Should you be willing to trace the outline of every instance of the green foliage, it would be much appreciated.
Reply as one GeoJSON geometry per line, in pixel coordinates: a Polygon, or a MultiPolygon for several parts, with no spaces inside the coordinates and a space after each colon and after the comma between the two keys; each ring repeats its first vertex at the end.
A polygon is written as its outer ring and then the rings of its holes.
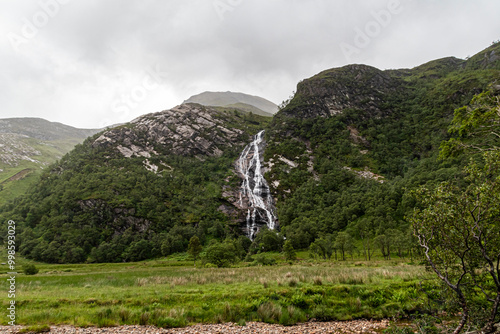
{"type": "Polygon", "coordinates": [[[204,254],[202,255],[202,259],[205,263],[212,264],[218,267],[228,267],[232,264],[236,263],[238,259],[236,255],[236,248],[233,241],[227,239],[223,242],[214,241],[206,247],[204,254]]]}
{"type": "Polygon", "coordinates": [[[287,261],[292,261],[296,260],[296,252],[292,245],[291,241],[287,240],[284,243],[283,248],[283,252],[287,261]]]}
{"type": "Polygon", "coordinates": [[[456,136],[441,144],[441,156],[444,158],[461,152],[465,150],[476,152],[500,150],[500,92],[498,89],[491,89],[475,96],[469,105],[456,109],[453,120],[449,129],[450,134],[456,136]]]}
{"type": "Polygon", "coordinates": [[[36,275],[39,271],[39,269],[33,264],[27,264],[23,265],[23,273],[26,275],[36,275]]]}
{"type": "Polygon", "coordinates": [[[347,252],[352,254],[352,250],[353,251],[355,246],[354,246],[352,238],[347,232],[339,232],[336,237],[334,247],[339,250],[341,255],[342,255],[342,260],[346,259],[345,255],[346,253],[347,252]]]}
{"type": "Polygon", "coordinates": [[[268,254],[260,253],[262,254],[258,254],[253,257],[255,262],[255,264],[267,266],[271,266],[276,264],[276,260],[272,257],[267,255],[268,254]]]}
{"type": "Polygon", "coordinates": [[[262,252],[278,252],[282,250],[283,239],[275,230],[271,230],[266,227],[262,227],[259,231],[250,247],[250,251],[253,253],[262,252]]]}
{"type": "Polygon", "coordinates": [[[431,269],[449,290],[453,293],[457,303],[462,310],[462,318],[457,330],[461,330],[468,320],[474,325],[485,323],[485,332],[491,332],[498,316],[497,311],[500,304],[500,241],[498,237],[500,229],[500,155],[497,151],[483,155],[484,160],[479,164],[473,161],[465,168],[467,185],[462,188],[449,182],[441,184],[435,189],[420,188],[414,192],[418,205],[409,219],[431,269]],[[477,308],[490,310],[489,314],[481,314],[482,318],[475,318],[471,310],[477,308]]]}
{"type": "Polygon", "coordinates": [[[198,237],[196,236],[192,236],[189,242],[188,249],[188,253],[193,257],[194,261],[195,264],[196,262],[196,260],[201,252],[203,248],[198,237]]]}
{"type": "MultiPolygon", "coordinates": [[[[336,252],[339,248],[337,247],[340,245],[335,244],[336,240],[335,240],[338,236],[337,234],[333,235],[329,234],[321,237],[317,239],[310,245],[309,249],[311,257],[314,258],[320,257],[324,259],[330,259],[334,251],[336,252]]],[[[350,236],[346,233],[342,232],[348,236],[349,240],[349,245],[347,245],[350,249],[354,247],[351,242],[350,236]]],[[[345,246],[344,244],[341,246],[345,246]]],[[[344,247],[344,251],[346,250],[344,247]]]]}
{"type": "MultiPolygon", "coordinates": [[[[269,142],[264,157],[273,164],[265,176],[271,184],[277,184],[275,191],[278,205],[278,214],[282,233],[295,249],[310,249],[312,257],[328,258],[324,241],[318,242],[321,237],[341,232],[349,232],[355,245],[359,240],[366,261],[370,259],[374,251],[381,252],[387,260],[396,252],[399,257],[414,256],[418,252],[405,218],[413,209],[415,201],[407,196],[407,190],[426,184],[431,186],[443,181],[464,178],[461,170],[466,160],[459,154],[445,160],[438,160],[438,151],[442,142],[451,139],[447,130],[456,108],[454,124],[456,128],[451,135],[465,135],[462,129],[467,129],[469,138],[479,131],[490,131],[497,121],[495,114],[498,108],[498,86],[493,86],[500,78],[500,71],[490,63],[483,66],[470,65],[481,60],[477,57],[468,61],[452,58],[436,60],[410,70],[380,71],[370,67],[354,65],[325,71],[300,83],[294,97],[282,106],[265,135],[269,142]],[[368,171],[384,176],[383,183],[360,175],[368,171]],[[292,161],[295,167],[282,161],[281,156],[292,161]],[[474,95],[485,90],[490,91],[473,99],[474,95]],[[348,92],[349,96],[345,96],[339,91],[348,92]]],[[[489,140],[466,138],[469,144],[490,145],[499,139],[491,132],[489,140]]],[[[498,44],[490,52],[498,50],[498,44]]],[[[336,254],[338,249],[332,246],[336,254]]]]}
{"type": "MultiPolygon", "coordinates": [[[[187,251],[190,238],[196,235],[202,245],[212,237],[220,239],[237,236],[237,231],[229,226],[229,218],[218,209],[225,202],[221,190],[231,176],[232,165],[242,148],[232,144],[224,147],[222,156],[206,157],[172,155],[169,145],[151,144],[157,153],[147,159],[137,156],[125,158],[117,148],[120,142],[107,145],[95,144],[99,134],[86,140],[58,162],[45,170],[36,185],[29,190],[25,196],[0,208],[0,220],[15,220],[19,238],[16,242],[22,255],[34,260],[53,263],[105,262],[138,261],[187,251]],[[159,166],[156,173],[145,168],[145,163],[159,166]]],[[[249,113],[222,111],[212,111],[212,116],[222,121],[229,128],[238,130],[237,143],[247,143],[254,134],[269,122],[268,118],[249,113]]],[[[138,141],[150,141],[148,134],[132,123],[121,126],[121,130],[134,131],[138,141]]],[[[0,230],[5,232],[6,227],[2,224],[0,230]]],[[[2,233],[1,242],[7,233],[2,233]]],[[[200,132],[201,137],[209,135],[200,132]]]]}

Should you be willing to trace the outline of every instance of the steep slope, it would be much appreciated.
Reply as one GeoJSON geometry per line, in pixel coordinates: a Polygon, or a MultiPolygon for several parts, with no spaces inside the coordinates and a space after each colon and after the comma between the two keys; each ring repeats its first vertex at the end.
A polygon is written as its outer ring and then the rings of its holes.
{"type": "Polygon", "coordinates": [[[234,108],[243,111],[252,112],[264,116],[268,116],[276,113],[278,109],[277,105],[263,98],[242,93],[230,92],[205,92],[195,95],[183,102],[186,103],[198,103],[207,106],[225,107],[234,108]]]}
{"type": "Polygon", "coordinates": [[[48,262],[117,261],[138,260],[185,250],[190,237],[197,234],[203,242],[208,236],[217,237],[239,233],[239,223],[233,225],[223,209],[227,202],[222,196],[222,187],[229,184],[239,185],[240,180],[232,170],[234,162],[245,145],[251,141],[251,137],[268,124],[268,118],[242,113],[221,111],[195,104],[185,104],[172,109],[139,117],[131,122],[90,137],[43,174],[38,184],[19,203],[4,208],[4,216],[19,222],[20,252],[30,258],[48,262]]]}
{"type": "Polygon", "coordinates": [[[500,82],[499,60],[495,57],[500,51],[499,43],[466,61],[450,57],[429,62],[413,69],[383,71],[365,65],[351,65],[322,72],[299,83],[295,95],[288,105],[275,116],[266,136],[268,143],[264,165],[269,169],[265,175],[278,202],[278,215],[283,234],[298,248],[306,247],[315,240],[345,230],[355,238],[386,240],[387,234],[403,236],[406,232],[405,213],[413,207],[404,199],[405,189],[411,189],[414,185],[460,177],[461,159],[438,161],[437,156],[441,142],[448,138],[447,130],[455,109],[468,104],[473,96],[500,82]]]}
{"type": "Polygon", "coordinates": [[[98,129],[80,129],[58,123],[52,122],[37,118],[11,118],[7,119],[0,119],[0,204],[21,195],[33,183],[42,170],[71,150],[77,144],[82,142],[85,138],[98,132],[98,129]]]}

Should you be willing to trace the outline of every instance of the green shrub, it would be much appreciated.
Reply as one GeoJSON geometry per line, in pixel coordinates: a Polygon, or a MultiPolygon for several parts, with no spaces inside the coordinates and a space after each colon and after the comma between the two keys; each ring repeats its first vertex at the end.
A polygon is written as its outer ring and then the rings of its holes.
{"type": "Polygon", "coordinates": [[[258,254],[254,256],[254,259],[257,264],[264,265],[268,266],[267,265],[271,266],[276,264],[276,260],[273,258],[264,254],[258,254]]]}
{"type": "Polygon", "coordinates": [[[308,303],[304,295],[305,294],[296,294],[292,296],[291,301],[292,305],[296,306],[302,309],[306,308],[308,305],[308,303]]]}
{"type": "Polygon", "coordinates": [[[25,264],[27,265],[23,265],[23,270],[24,274],[29,275],[34,275],[38,273],[39,271],[39,269],[33,264],[25,264]]]}
{"type": "Polygon", "coordinates": [[[238,260],[236,256],[236,248],[232,242],[228,240],[221,243],[219,242],[215,242],[211,244],[206,248],[205,252],[202,256],[203,261],[206,263],[210,263],[215,265],[218,267],[228,267],[233,264],[238,260]]]}

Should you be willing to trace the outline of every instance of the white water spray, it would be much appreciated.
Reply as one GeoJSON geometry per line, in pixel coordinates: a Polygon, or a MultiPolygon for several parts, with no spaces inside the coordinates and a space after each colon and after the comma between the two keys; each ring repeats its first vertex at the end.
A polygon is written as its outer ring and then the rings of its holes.
{"type": "Polygon", "coordinates": [[[238,160],[237,165],[239,171],[243,177],[243,181],[241,187],[239,203],[243,208],[243,197],[248,198],[248,210],[246,218],[246,225],[248,233],[248,237],[253,240],[258,229],[258,223],[265,223],[269,229],[276,229],[276,217],[274,211],[273,199],[270,193],[269,187],[261,172],[261,157],[259,147],[262,143],[264,130],[254,136],[253,140],[242,152],[238,160]]]}

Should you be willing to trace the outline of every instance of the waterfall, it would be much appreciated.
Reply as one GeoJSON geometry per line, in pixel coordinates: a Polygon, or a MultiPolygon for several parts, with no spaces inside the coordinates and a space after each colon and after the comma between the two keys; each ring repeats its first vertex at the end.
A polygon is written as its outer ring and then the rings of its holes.
{"type": "Polygon", "coordinates": [[[265,224],[270,229],[276,229],[276,217],[274,211],[273,199],[271,195],[269,187],[261,172],[261,156],[260,147],[263,143],[263,136],[264,130],[263,130],[253,137],[253,141],[244,148],[237,162],[237,168],[243,177],[243,181],[240,190],[239,204],[241,208],[248,207],[246,218],[247,237],[253,240],[258,230],[260,224],[265,224]]]}

